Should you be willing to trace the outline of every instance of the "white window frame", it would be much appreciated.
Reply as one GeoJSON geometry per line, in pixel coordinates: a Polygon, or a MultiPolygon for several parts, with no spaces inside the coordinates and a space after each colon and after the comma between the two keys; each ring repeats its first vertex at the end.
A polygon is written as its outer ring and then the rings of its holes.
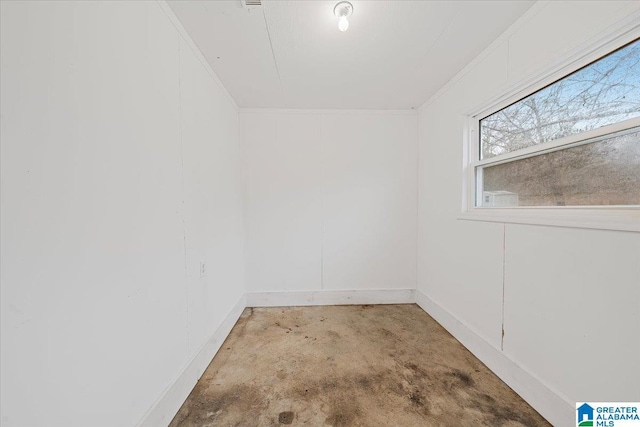
{"type": "Polygon", "coordinates": [[[640,126],[640,118],[634,118],[579,134],[565,137],[512,152],[480,160],[479,128],[480,120],[516,102],[627,44],[640,37],[640,24],[618,28],[613,33],[586,47],[578,48],[564,60],[558,62],[514,86],[503,95],[484,104],[465,116],[465,126],[463,134],[463,189],[462,212],[458,219],[467,220],[598,229],[640,232],[640,205],[610,206],[553,206],[507,207],[493,208],[476,206],[476,194],[482,195],[481,179],[477,179],[476,170],[478,166],[498,164],[560,150],[605,138],[607,135],[640,126]]]}

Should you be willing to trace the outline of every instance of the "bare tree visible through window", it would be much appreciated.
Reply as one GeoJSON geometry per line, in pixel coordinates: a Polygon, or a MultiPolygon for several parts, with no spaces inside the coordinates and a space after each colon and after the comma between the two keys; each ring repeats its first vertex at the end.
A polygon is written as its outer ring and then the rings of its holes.
{"type": "MultiPolygon", "coordinates": [[[[620,135],[614,134],[600,140],[569,148],[483,168],[483,196],[504,199],[502,206],[583,206],[614,205],[640,205],[640,131],[631,132],[627,131],[620,135]]],[[[499,206],[497,202],[490,199],[492,206],[499,206]]]]}
{"type": "Polygon", "coordinates": [[[640,39],[628,45],[515,103],[485,118],[480,121],[480,159],[489,158],[570,135],[579,133],[640,116],[640,39]]]}

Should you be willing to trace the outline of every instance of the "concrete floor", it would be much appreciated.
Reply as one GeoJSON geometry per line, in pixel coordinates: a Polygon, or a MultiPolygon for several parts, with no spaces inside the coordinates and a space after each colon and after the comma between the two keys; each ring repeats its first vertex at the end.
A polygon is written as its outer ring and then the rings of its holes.
{"type": "Polygon", "coordinates": [[[275,308],[247,308],[204,374],[172,422],[170,427],[307,425],[318,426],[548,426],[544,419],[417,305],[332,306],[275,308]]]}

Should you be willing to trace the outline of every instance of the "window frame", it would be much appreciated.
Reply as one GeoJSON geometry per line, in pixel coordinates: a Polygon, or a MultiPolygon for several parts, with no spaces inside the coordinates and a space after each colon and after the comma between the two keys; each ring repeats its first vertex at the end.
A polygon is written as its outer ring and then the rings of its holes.
{"type": "Polygon", "coordinates": [[[635,24],[622,27],[598,41],[575,49],[567,55],[565,59],[554,63],[506,90],[504,95],[493,99],[476,108],[464,116],[463,143],[463,189],[462,212],[458,218],[464,220],[525,224],[640,232],[640,205],[572,206],[530,206],[508,207],[486,207],[476,206],[476,195],[482,195],[482,180],[477,178],[476,168],[482,166],[495,165],[560,150],[587,143],[614,133],[640,126],[640,116],[578,134],[571,135],[522,149],[481,160],[479,139],[480,121],[485,118],[586,66],[633,41],[640,38],[640,25],[635,24]]]}

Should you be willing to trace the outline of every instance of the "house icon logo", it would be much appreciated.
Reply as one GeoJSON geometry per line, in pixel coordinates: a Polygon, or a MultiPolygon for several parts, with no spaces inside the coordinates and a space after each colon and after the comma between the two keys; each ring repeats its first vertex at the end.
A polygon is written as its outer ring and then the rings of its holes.
{"type": "Polygon", "coordinates": [[[594,425],[593,421],[594,419],[594,408],[588,404],[586,402],[577,408],[577,427],[584,427],[588,426],[590,427],[594,425]]]}

